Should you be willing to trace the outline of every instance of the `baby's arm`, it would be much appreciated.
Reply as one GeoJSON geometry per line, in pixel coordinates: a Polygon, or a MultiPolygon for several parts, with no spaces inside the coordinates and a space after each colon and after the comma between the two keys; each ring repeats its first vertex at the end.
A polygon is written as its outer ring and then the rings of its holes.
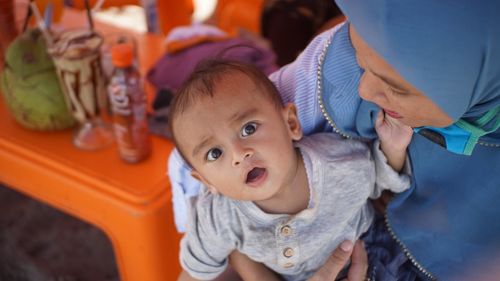
{"type": "Polygon", "coordinates": [[[406,150],[411,140],[413,132],[412,128],[403,124],[398,120],[389,116],[380,110],[375,123],[375,128],[380,140],[380,147],[387,159],[388,164],[397,172],[401,171],[404,165],[406,157],[406,150]]]}
{"type": "Polygon", "coordinates": [[[227,268],[229,255],[234,250],[238,238],[232,234],[234,229],[233,226],[234,218],[230,211],[233,205],[227,204],[226,198],[213,196],[206,192],[201,192],[195,205],[190,209],[187,230],[182,239],[180,245],[180,263],[184,272],[181,273],[178,280],[213,280],[220,276],[227,268]]]}

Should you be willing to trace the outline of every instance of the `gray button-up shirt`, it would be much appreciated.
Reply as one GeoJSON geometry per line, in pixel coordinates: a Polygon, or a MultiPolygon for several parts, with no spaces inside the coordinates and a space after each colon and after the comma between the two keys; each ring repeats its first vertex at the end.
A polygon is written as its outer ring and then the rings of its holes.
{"type": "Polygon", "coordinates": [[[370,227],[373,219],[373,210],[366,199],[378,197],[385,188],[399,193],[409,187],[409,178],[406,174],[400,175],[391,169],[379,147],[379,143],[375,142],[371,148],[360,141],[340,139],[338,135],[331,133],[324,133],[305,137],[296,144],[303,156],[310,189],[310,199],[308,208],[294,215],[266,214],[252,202],[234,200],[202,191],[196,204],[192,210],[187,232],[181,242],[181,266],[194,278],[205,280],[217,277],[227,267],[227,257],[233,250],[237,250],[254,260],[260,262],[281,275],[287,280],[304,280],[311,276],[327,259],[335,248],[346,239],[355,240],[370,227]]]}

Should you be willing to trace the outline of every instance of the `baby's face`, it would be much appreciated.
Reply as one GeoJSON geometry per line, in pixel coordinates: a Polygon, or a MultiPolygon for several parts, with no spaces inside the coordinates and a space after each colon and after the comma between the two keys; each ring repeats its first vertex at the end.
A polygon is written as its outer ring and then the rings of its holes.
{"type": "Polygon", "coordinates": [[[215,86],[215,93],[213,97],[207,96],[200,97],[189,109],[174,119],[174,132],[181,151],[193,167],[193,175],[202,181],[213,192],[218,192],[228,197],[239,200],[248,200],[257,202],[271,199],[292,183],[295,178],[298,160],[293,144],[293,140],[299,140],[302,135],[293,104],[279,109],[271,102],[271,98],[262,92],[263,88],[258,86],[249,78],[243,74],[237,73],[224,78],[215,86]]]}

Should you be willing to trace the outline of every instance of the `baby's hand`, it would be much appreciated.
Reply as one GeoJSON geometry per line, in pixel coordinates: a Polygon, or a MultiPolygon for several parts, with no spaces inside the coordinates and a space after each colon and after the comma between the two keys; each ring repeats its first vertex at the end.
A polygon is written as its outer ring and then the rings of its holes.
{"type": "Polygon", "coordinates": [[[413,131],[411,127],[404,124],[398,120],[384,113],[383,110],[380,110],[377,117],[375,124],[375,128],[380,140],[382,145],[392,149],[399,150],[406,150],[406,149],[410,142],[412,137],[413,131]]]}

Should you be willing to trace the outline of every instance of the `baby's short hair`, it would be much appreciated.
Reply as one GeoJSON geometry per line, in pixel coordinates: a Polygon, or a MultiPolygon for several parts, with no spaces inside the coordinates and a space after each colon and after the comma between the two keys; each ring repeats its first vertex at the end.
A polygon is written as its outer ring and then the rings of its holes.
{"type": "Polygon", "coordinates": [[[171,105],[170,114],[176,115],[183,112],[202,96],[214,96],[217,84],[228,74],[240,73],[247,76],[259,87],[263,87],[264,91],[269,97],[272,102],[279,108],[283,106],[281,98],[276,88],[266,75],[265,75],[257,68],[250,64],[240,62],[221,59],[209,59],[199,63],[193,72],[177,91],[171,105]]]}
{"type": "Polygon", "coordinates": [[[173,122],[176,117],[185,111],[203,96],[214,96],[217,85],[223,78],[229,74],[240,73],[246,75],[254,82],[257,87],[262,87],[264,93],[268,96],[270,101],[278,108],[283,108],[281,97],[276,88],[266,75],[262,73],[259,69],[252,65],[240,62],[221,59],[210,59],[200,62],[193,72],[177,91],[170,105],[168,121],[170,130],[172,134],[174,142],[176,142],[173,130],[173,122]]]}

